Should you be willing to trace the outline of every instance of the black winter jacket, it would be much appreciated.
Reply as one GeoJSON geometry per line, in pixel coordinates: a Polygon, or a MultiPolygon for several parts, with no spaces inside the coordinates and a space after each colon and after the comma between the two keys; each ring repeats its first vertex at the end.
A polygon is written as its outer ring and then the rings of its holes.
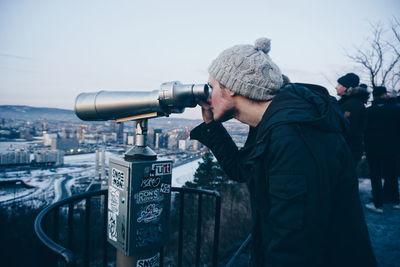
{"type": "Polygon", "coordinates": [[[395,102],[395,99],[380,99],[373,102],[371,106],[367,108],[367,123],[365,137],[365,143],[367,154],[371,153],[381,155],[394,155],[400,151],[400,105],[395,102]]]}
{"type": "Polygon", "coordinates": [[[346,95],[341,98],[338,102],[345,117],[349,120],[350,126],[349,132],[345,133],[345,138],[349,146],[352,153],[354,159],[356,163],[360,160],[363,149],[363,141],[366,122],[366,111],[365,104],[368,98],[369,94],[366,92],[355,92],[351,95],[346,95]]]}
{"type": "Polygon", "coordinates": [[[210,148],[225,171],[233,180],[247,183],[249,187],[253,221],[252,266],[377,266],[373,253],[358,194],[358,183],[353,162],[350,152],[342,134],[347,124],[335,100],[331,98],[325,88],[313,85],[295,84],[288,84],[271,102],[258,126],[250,129],[249,136],[244,147],[239,150],[221,123],[213,122],[197,126],[191,133],[191,137],[198,140],[210,148]]]}

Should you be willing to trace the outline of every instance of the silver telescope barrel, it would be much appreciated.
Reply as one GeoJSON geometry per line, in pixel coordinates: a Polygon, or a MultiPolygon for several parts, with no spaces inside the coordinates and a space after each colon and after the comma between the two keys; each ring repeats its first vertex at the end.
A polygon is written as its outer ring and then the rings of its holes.
{"type": "Polygon", "coordinates": [[[75,113],[80,119],[88,121],[97,121],[114,120],[142,115],[151,113],[155,113],[159,116],[165,116],[174,113],[182,113],[186,107],[195,107],[199,101],[209,98],[210,90],[207,84],[182,84],[177,81],[160,84],[160,89],[151,91],[102,91],[91,93],[82,93],[78,95],[75,101],[75,113]]]}

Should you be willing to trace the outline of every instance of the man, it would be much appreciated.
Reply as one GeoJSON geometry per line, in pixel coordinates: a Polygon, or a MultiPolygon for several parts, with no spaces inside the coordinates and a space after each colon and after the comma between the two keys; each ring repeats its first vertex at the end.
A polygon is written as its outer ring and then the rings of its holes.
{"type": "Polygon", "coordinates": [[[340,96],[339,104],[345,116],[349,121],[350,125],[350,130],[345,136],[353,156],[353,159],[356,165],[360,161],[363,150],[363,146],[362,141],[365,128],[366,118],[365,104],[367,103],[369,97],[369,93],[366,86],[363,84],[359,87],[359,77],[353,73],[348,73],[337,80],[338,83],[336,87],[337,95],[340,96]]]}
{"type": "Polygon", "coordinates": [[[387,89],[382,86],[378,86],[373,89],[373,94],[374,100],[371,106],[367,108],[367,125],[365,137],[365,142],[368,164],[370,169],[371,183],[373,199],[373,203],[366,204],[366,208],[371,211],[378,213],[383,213],[383,203],[388,202],[393,204],[393,208],[400,209],[399,200],[398,180],[397,175],[397,158],[400,147],[400,108],[397,104],[395,98],[389,98],[387,94],[387,89]],[[382,188],[382,178],[384,178],[384,185],[382,188]]]}
{"type": "Polygon", "coordinates": [[[268,55],[270,48],[270,39],[262,38],[256,41],[256,45],[238,45],[224,51],[214,60],[209,68],[209,84],[213,89],[210,103],[201,103],[204,122],[191,131],[191,138],[198,140],[210,148],[222,167],[231,179],[247,183],[250,193],[253,220],[251,266],[376,266],[358,194],[358,185],[351,156],[342,134],[346,125],[345,119],[325,88],[314,85],[288,83],[283,89],[281,71],[268,55]],[[244,147],[239,151],[221,122],[234,118],[250,126],[249,136],[244,147]]]}

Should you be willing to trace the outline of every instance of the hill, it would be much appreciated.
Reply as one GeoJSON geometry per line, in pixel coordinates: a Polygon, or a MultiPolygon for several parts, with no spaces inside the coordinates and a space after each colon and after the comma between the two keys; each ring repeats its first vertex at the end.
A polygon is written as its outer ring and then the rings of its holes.
{"type": "Polygon", "coordinates": [[[30,121],[46,118],[46,120],[69,121],[80,121],[72,110],[60,109],[56,108],[36,107],[16,105],[0,105],[0,118],[11,119],[32,120],[30,121]]]}
{"type": "MultiPolygon", "coordinates": [[[[61,109],[56,108],[38,107],[15,105],[0,105],[0,118],[11,119],[31,120],[32,121],[36,120],[40,120],[44,118],[49,121],[57,121],[78,122],[82,122],[75,114],[73,110],[61,109]]],[[[176,128],[177,125],[184,127],[193,127],[201,122],[201,120],[197,120],[178,118],[170,118],[163,117],[149,120],[149,126],[156,128],[158,127],[166,129],[171,128],[176,128]]]]}

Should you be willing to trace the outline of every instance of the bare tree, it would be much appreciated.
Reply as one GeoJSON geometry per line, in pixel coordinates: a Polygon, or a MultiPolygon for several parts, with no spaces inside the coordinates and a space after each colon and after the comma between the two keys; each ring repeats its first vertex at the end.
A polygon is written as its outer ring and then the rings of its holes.
{"type": "Polygon", "coordinates": [[[349,58],[354,62],[360,65],[368,76],[372,87],[377,86],[386,86],[390,89],[395,90],[398,84],[400,84],[400,23],[397,18],[393,18],[389,27],[381,23],[371,23],[371,29],[372,35],[363,46],[356,47],[353,53],[346,52],[348,58],[349,58]]]}

